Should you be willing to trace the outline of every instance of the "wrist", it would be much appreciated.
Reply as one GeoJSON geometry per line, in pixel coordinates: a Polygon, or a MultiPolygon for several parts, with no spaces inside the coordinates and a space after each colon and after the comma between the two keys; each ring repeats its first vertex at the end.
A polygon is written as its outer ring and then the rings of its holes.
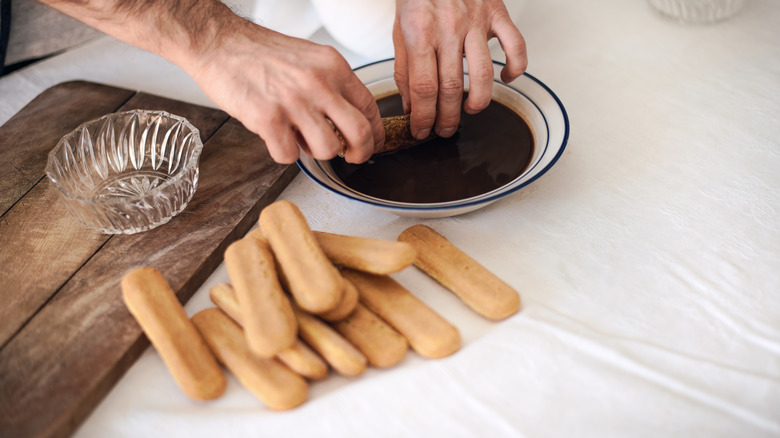
{"type": "Polygon", "coordinates": [[[186,12],[177,13],[166,17],[145,21],[147,39],[141,47],[153,52],[169,60],[189,72],[200,70],[211,61],[228,39],[248,23],[245,19],[235,14],[224,4],[218,0],[196,0],[186,12]]]}
{"type": "Polygon", "coordinates": [[[170,0],[40,0],[41,2],[127,43],[159,55],[186,69],[202,61],[204,56],[212,52],[232,30],[249,22],[234,13],[221,0],[190,0],[186,1],[170,0]]]}

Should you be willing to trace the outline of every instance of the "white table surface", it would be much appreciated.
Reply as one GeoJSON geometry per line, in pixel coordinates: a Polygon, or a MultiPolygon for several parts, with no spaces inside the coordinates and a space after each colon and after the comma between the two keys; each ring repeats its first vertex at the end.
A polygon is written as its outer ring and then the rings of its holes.
{"type": "MultiPolygon", "coordinates": [[[[530,72],[554,90],[568,110],[572,132],[565,154],[550,172],[517,194],[474,213],[449,219],[415,220],[378,212],[330,193],[300,174],[280,197],[297,203],[316,230],[392,239],[411,224],[426,222],[521,292],[524,310],[503,322],[490,322],[477,316],[439,286],[412,267],[394,277],[458,327],[463,337],[463,349],[449,358],[429,361],[411,352],[398,366],[349,379],[333,375],[312,385],[308,403],[283,413],[268,410],[232,377],[225,396],[210,403],[191,402],[177,388],[154,349],[149,348],[75,434],[79,437],[356,436],[505,436],[608,437],[665,436],[750,437],[780,436],[780,51],[780,1],[750,0],[742,13],[730,21],[708,26],[681,25],[664,19],[641,0],[528,1],[518,22],[529,44],[530,72]]],[[[169,63],[106,37],[0,80],[0,124],[49,86],[70,79],[91,80],[211,106],[191,80],[169,63]]],[[[207,292],[212,284],[229,279],[221,265],[185,307],[190,315],[210,305],[207,292]]],[[[368,61],[344,52],[354,66],[368,61]]]]}

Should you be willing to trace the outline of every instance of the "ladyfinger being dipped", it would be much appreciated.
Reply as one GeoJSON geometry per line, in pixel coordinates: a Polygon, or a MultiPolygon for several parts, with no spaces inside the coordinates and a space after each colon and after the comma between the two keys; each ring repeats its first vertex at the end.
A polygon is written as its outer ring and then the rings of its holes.
{"type": "Polygon", "coordinates": [[[316,317],[307,313],[296,306],[295,313],[298,318],[301,338],[323,357],[333,369],[343,376],[351,377],[359,375],[365,371],[367,364],[367,359],[358,349],[332,328],[316,317]]]}
{"type": "Polygon", "coordinates": [[[240,308],[241,319],[250,349],[259,356],[269,358],[292,346],[297,338],[297,322],[289,300],[283,291],[278,279],[272,253],[264,243],[254,239],[239,239],[231,244],[225,252],[224,260],[235,291],[240,308]]]}
{"type": "Polygon", "coordinates": [[[366,357],[370,365],[380,368],[390,367],[400,362],[404,358],[409,347],[407,339],[374,313],[359,302],[354,311],[345,319],[332,323],[333,327],[343,336],[360,350],[366,357]]]}
{"type": "Polygon", "coordinates": [[[461,340],[458,329],[390,277],[385,275],[376,275],[349,269],[344,269],[341,274],[356,286],[360,296],[360,302],[379,316],[407,338],[412,348],[421,355],[430,358],[441,358],[452,354],[460,348],[461,340]]]}
{"type": "Polygon", "coordinates": [[[189,319],[170,286],[158,270],[143,266],[128,273],[121,280],[121,288],[126,305],[162,358],[176,382],[188,397],[198,400],[209,400],[217,398],[226,390],[226,379],[216,360],[198,331],[189,319]]]}
{"type": "Polygon", "coordinates": [[[403,242],[358,237],[315,231],[315,235],[321,247],[329,259],[336,265],[377,274],[388,274],[400,271],[413,263],[415,259],[415,252],[412,246],[403,242]]]}
{"type": "Polygon", "coordinates": [[[289,291],[302,309],[315,314],[327,312],[337,307],[342,298],[344,283],[337,269],[325,255],[302,213],[292,202],[282,200],[274,202],[262,210],[258,222],[263,235],[269,243],[278,264],[289,286],[289,291]]]}
{"type": "Polygon", "coordinates": [[[221,310],[212,308],[201,311],[191,319],[218,358],[239,380],[247,388],[270,408],[277,410],[287,410],[304,403],[308,397],[309,388],[306,380],[289,369],[274,358],[261,358],[251,352],[240,326],[221,310]]]}
{"type": "Polygon", "coordinates": [[[415,225],[404,230],[397,239],[409,243],[416,249],[417,257],[413,264],[451,291],[476,312],[492,320],[499,320],[515,314],[520,309],[521,301],[519,294],[510,286],[450,242],[443,236],[425,225],[415,225]]]}
{"type": "MultiPolygon", "coordinates": [[[[308,379],[314,380],[324,378],[328,373],[328,365],[315,352],[299,339],[292,346],[277,353],[276,357],[291,369],[297,373],[308,379]]],[[[242,325],[242,318],[239,304],[235,295],[235,292],[231,284],[221,283],[214,286],[210,289],[210,297],[213,303],[240,325],[242,325]]]]}

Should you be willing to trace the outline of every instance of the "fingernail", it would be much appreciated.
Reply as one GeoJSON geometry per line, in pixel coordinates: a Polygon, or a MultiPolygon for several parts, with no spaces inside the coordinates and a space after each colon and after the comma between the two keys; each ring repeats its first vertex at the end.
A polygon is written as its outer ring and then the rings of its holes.
{"type": "Polygon", "coordinates": [[[439,135],[441,137],[447,138],[452,136],[455,132],[457,128],[451,127],[447,128],[444,128],[440,130],[439,135]]]}
{"type": "Polygon", "coordinates": [[[428,129],[423,129],[418,131],[416,136],[414,136],[418,139],[424,139],[428,137],[431,131],[430,128],[426,128],[428,129]]]}

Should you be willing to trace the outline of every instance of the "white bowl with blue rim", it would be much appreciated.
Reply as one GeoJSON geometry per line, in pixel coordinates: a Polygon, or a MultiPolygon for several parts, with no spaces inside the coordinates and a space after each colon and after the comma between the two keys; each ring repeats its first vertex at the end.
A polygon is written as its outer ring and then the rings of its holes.
{"type": "MultiPolygon", "coordinates": [[[[305,174],[324,188],[359,203],[400,216],[423,218],[435,218],[459,215],[479,209],[523,189],[549,171],[561,156],[566,146],[569,134],[569,122],[565,108],[553,91],[538,79],[526,73],[508,84],[501,82],[500,73],[504,64],[494,61],[494,79],[492,99],[510,109],[522,118],[530,128],[534,141],[533,151],[528,165],[518,176],[502,186],[478,195],[444,202],[420,203],[403,202],[378,198],[362,193],[347,186],[336,174],[328,161],[316,160],[303,154],[298,164],[305,174]]],[[[365,65],[354,70],[357,75],[375,97],[379,98],[398,93],[393,76],[394,71],[393,58],[365,65]]],[[[464,90],[468,91],[468,67],[464,59],[464,90]]]]}

